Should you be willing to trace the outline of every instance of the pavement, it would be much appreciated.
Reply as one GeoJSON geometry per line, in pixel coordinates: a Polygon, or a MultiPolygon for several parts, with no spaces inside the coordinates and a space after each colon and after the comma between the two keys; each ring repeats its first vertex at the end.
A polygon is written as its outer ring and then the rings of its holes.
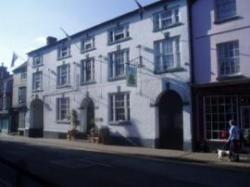
{"type": "Polygon", "coordinates": [[[30,138],[20,136],[16,136],[0,135],[0,141],[5,141],[19,143],[24,143],[30,145],[50,147],[54,147],[73,150],[92,151],[90,152],[104,153],[134,157],[143,157],[158,160],[166,159],[172,161],[192,162],[198,164],[203,164],[216,167],[221,167],[231,169],[242,169],[246,170],[250,169],[250,154],[240,154],[240,162],[230,162],[227,157],[222,160],[219,160],[216,153],[208,153],[188,152],[176,150],[157,149],[149,148],[138,147],[124,146],[104,145],[102,144],[90,143],[86,140],[77,140],[73,141],[58,139],[30,138]]]}

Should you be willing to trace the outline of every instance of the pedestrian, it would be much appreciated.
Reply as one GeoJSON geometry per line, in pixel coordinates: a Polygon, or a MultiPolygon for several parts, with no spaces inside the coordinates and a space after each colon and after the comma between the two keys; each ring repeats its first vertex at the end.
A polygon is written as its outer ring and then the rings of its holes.
{"type": "Polygon", "coordinates": [[[229,130],[229,137],[227,143],[228,141],[229,147],[229,157],[230,161],[239,161],[240,142],[240,130],[237,125],[235,121],[233,120],[229,120],[230,129],[229,130]]]}

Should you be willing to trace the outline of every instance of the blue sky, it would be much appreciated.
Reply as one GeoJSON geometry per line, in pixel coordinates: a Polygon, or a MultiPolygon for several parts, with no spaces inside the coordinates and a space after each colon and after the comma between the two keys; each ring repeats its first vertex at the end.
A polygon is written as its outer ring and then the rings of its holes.
{"type": "MultiPolygon", "coordinates": [[[[87,28],[137,8],[137,6],[133,0],[0,0],[0,63],[3,62],[5,66],[10,67],[13,51],[15,51],[20,57],[17,61],[15,66],[17,66],[23,62],[27,58],[26,53],[31,50],[43,46],[45,43],[46,36],[54,36],[60,39],[64,37],[64,35],[58,27],[63,27],[69,34],[73,34],[87,28]]],[[[149,4],[158,0],[138,0],[143,5],[149,4]]]]}

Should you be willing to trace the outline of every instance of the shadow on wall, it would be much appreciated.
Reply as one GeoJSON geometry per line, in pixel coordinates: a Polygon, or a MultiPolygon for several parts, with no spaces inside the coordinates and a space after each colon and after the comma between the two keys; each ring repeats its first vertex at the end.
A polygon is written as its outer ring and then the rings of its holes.
{"type": "Polygon", "coordinates": [[[211,63],[216,63],[216,61],[212,62],[211,59],[211,55],[212,53],[216,53],[216,49],[212,49],[210,36],[208,34],[210,30],[211,32],[213,21],[212,23],[212,19],[214,8],[214,4],[208,1],[202,1],[197,4],[194,4],[193,10],[197,10],[198,11],[193,11],[193,29],[192,27],[194,49],[195,53],[194,54],[195,66],[194,64],[196,78],[195,76],[196,81],[201,80],[204,82],[210,82],[211,78],[217,74],[217,72],[213,72],[211,67],[211,63]],[[202,8],[201,7],[206,7],[206,9],[202,8]],[[196,6],[200,6],[200,7],[196,7],[196,6]]]}
{"type": "Polygon", "coordinates": [[[131,122],[122,123],[118,125],[117,126],[124,129],[125,131],[126,137],[125,135],[121,133],[117,130],[111,134],[112,141],[111,143],[115,145],[121,145],[138,146],[146,146],[145,144],[147,143],[143,142],[141,133],[140,133],[136,124],[139,124],[134,120],[129,121],[131,122]]]}

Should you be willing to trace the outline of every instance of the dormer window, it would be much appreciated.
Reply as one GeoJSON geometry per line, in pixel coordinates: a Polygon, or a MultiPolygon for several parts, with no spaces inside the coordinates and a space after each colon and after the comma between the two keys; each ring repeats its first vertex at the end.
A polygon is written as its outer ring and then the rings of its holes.
{"type": "Polygon", "coordinates": [[[180,23],[179,9],[177,6],[176,8],[168,9],[161,12],[155,14],[153,18],[154,30],[155,31],[163,30],[176,25],[179,25],[180,23]]]}
{"type": "Polygon", "coordinates": [[[95,40],[93,36],[92,38],[88,38],[83,40],[81,43],[81,52],[85,52],[95,49],[95,40]]]}
{"type": "Polygon", "coordinates": [[[66,44],[61,45],[58,49],[58,59],[61,59],[66,58],[70,56],[70,46],[66,44]]]}
{"type": "Polygon", "coordinates": [[[43,56],[35,56],[33,59],[33,65],[34,67],[41,66],[43,64],[42,57],[43,56]]]}
{"type": "Polygon", "coordinates": [[[130,36],[129,31],[129,27],[128,25],[124,26],[126,25],[120,26],[120,25],[110,30],[109,33],[108,43],[111,44],[118,42],[123,41],[129,38],[130,36]]]}

